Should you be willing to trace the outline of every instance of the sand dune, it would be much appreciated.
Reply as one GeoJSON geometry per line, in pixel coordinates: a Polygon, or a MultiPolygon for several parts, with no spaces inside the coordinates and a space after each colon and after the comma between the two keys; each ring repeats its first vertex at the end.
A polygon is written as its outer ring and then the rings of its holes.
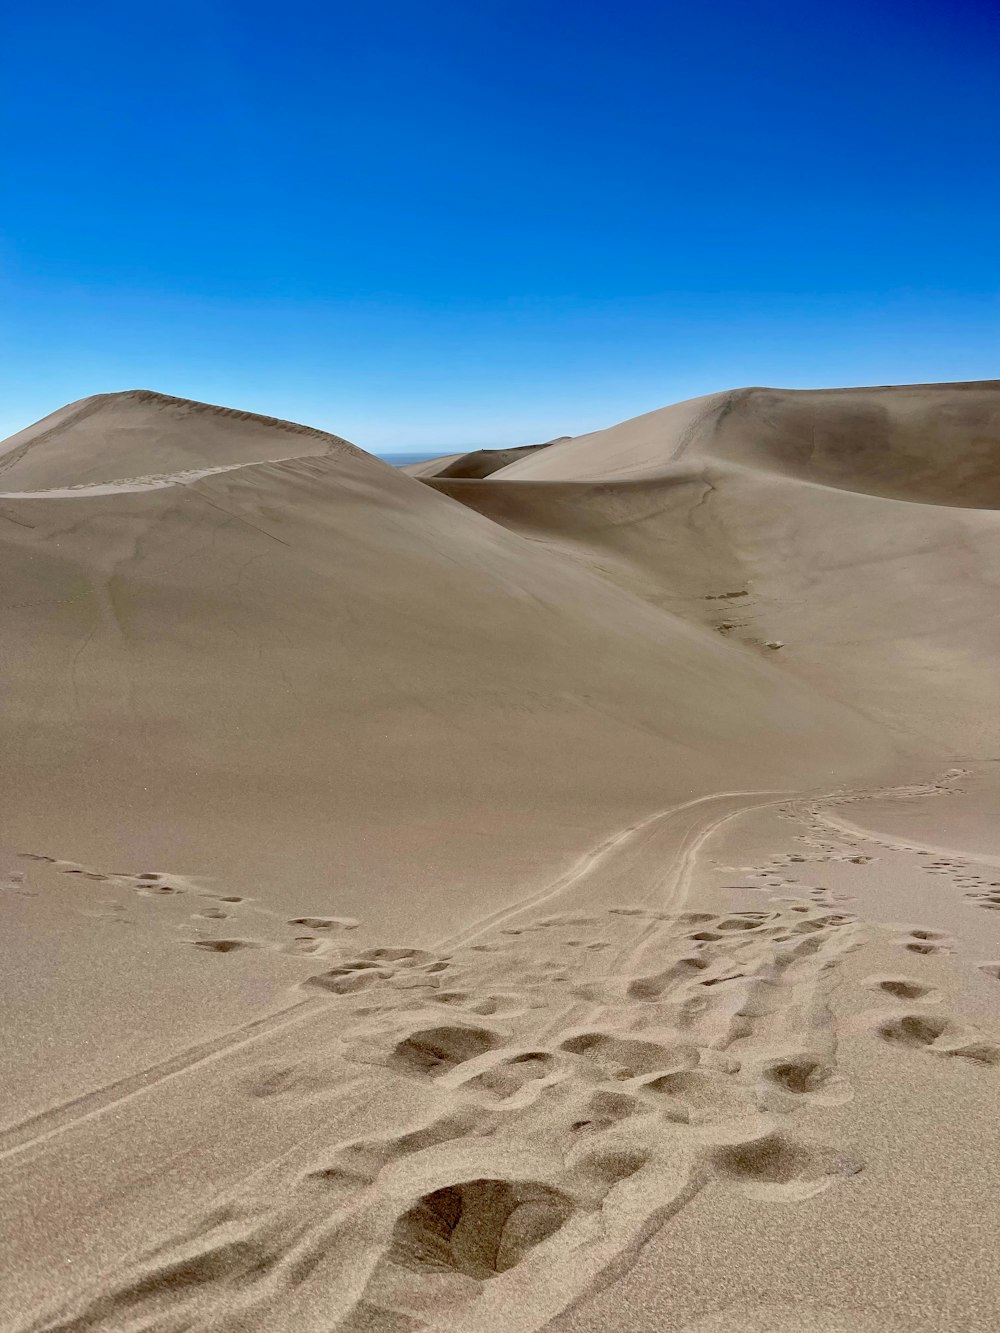
{"type": "Polygon", "coordinates": [[[448,455],[418,463],[406,465],[402,471],[419,478],[437,477],[446,478],[482,479],[521,459],[570,437],[560,437],[559,440],[508,449],[480,449],[461,454],[448,455]]]}
{"type": "Polygon", "coordinates": [[[504,469],[482,484],[433,479],[430,485],[512,529],[572,552],[618,585],[759,654],[777,642],[785,671],[852,705],[899,737],[911,735],[940,753],[991,756],[996,752],[997,730],[988,723],[1000,710],[1000,678],[994,667],[1000,648],[994,605],[1000,542],[1000,416],[1000,383],[806,393],[754,389],[695,400],[547,450],[504,469]]]}
{"type": "Polygon", "coordinates": [[[991,1134],[1000,1064],[1000,878],[985,823],[1000,714],[994,606],[999,385],[790,393],[753,389],[679,405],[598,434],[523,450],[502,468],[483,450],[407,476],[331,434],[139,390],[75,403],[0,445],[5,677],[0,908],[5,912],[0,1104],[4,1326],[14,1333],[94,1330],[509,1333],[789,1332],[987,1333],[1000,1295],[988,1253],[1000,1184],[991,1134]]]}
{"type": "Polygon", "coordinates": [[[91,396],[62,408],[0,444],[0,485],[7,491],[29,491],[95,484],[169,473],[339,452],[359,455],[363,452],[338,437],[311,427],[141,390],[91,396]]]}
{"type": "Polygon", "coordinates": [[[660,476],[665,466],[686,459],[724,460],[801,480],[889,498],[994,509],[1000,507],[1000,457],[996,446],[1000,422],[1000,380],[975,383],[809,391],[750,388],[713,395],[656,411],[592,435],[578,437],[545,454],[519,460],[505,472],[505,479],[585,480],[640,479],[660,476]]]}

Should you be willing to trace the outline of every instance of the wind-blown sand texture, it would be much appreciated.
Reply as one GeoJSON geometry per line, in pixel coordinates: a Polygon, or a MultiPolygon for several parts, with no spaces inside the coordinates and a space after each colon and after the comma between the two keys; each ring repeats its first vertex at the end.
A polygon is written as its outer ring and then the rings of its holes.
{"type": "Polygon", "coordinates": [[[995,591],[1000,552],[1000,384],[822,391],[741,390],[667,408],[588,437],[396,470],[324,431],[141,391],[83,399],[0,445],[4,697],[0,1138],[3,1330],[447,1333],[977,1333],[995,1329],[1000,1283],[992,1260],[1000,1212],[1000,842],[996,830],[1000,662],[995,591]]]}

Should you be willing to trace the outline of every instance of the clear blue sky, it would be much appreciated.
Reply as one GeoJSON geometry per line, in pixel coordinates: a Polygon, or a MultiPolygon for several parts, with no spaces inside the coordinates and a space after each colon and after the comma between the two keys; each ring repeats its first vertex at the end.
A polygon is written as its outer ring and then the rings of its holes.
{"type": "Polygon", "coordinates": [[[0,251],[0,437],[75,397],[138,386],[298,419],[335,430],[373,450],[520,443],[598,427],[679,399],[744,383],[808,386],[1000,377],[1000,9],[978,0],[842,0],[757,3],[753,0],[384,0],[72,5],[17,4],[3,35],[3,236],[0,251]]]}

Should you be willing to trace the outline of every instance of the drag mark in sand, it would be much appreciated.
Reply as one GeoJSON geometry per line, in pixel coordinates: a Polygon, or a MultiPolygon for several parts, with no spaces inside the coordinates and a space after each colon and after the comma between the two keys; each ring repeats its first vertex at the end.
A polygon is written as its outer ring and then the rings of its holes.
{"type": "MultiPolygon", "coordinates": [[[[789,793],[778,791],[734,791],[712,793],[657,812],[614,833],[582,857],[564,874],[553,883],[517,902],[495,912],[457,933],[439,942],[438,947],[456,947],[469,942],[489,930],[498,928],[509,920],[564,894],[600,868],[617,852],[625,850],[628,845],[642,835],[686,811],[713,801],[750,796],[787,797],[789,793]]],[[[694,854],[721,822],[761,802],[754,802],[710,824],[692,849],[694,854]]],[[[682,880],[693,863],[693,854],[686,853],[684,862],[677,873],[682,880]]]]}
{"type": "Polygon", "coordinates": [[[275,1013],[219,1035],[126,1078],[71,1100],[0,1132],[0,1161],[35,1147],[133,1098],[154,1090],[163,1083],[236,1051],[262,1037],[303,1021],[318,1007],[315,1001],[300,1000],[275,1013]]]}
{"type": "MultiPolygon", "coordinates": [[[[681,832],[671,867],[640,876],[639,902],[600,901],[589,875],[677,811],[662,812],[609,838],[553,885],[432,949],[393,944],[347,951],[303,983],[315,996],[311,1016],[336,1036],[334,1063],[320,1074],[285,1060],[245,1082],[245,1095],[294,1108],[296,1096],[321,1095],[334,1123],[346,1071],[364,1071],[366,1098],[399,1109],[394,1129],[314,1140],[206,1208],[185,1233],[121,1266],[21,1333],[140,1322],[145,1326],[424,1330],[428,1333],[531,1333],[628,1270],[647,1241],[705,1188],[773,1204],[792,1204],[834,1186],[847,1188],[866,1166],[849,1144],[828,1144],[807,1130],[812,1110],[849,1102],[855,1092],[837,1066],[838,1034],[830,995],[842,981],[840,962],[866,941],[857,916],[800,891],[755,910],[690,910],[687,905],[697,861],[712,833],[750,807],[746,802],[681,832]],[[564,893],[574,899],[544,917],[537,909],[564,893]]],[[[941,992],[911,976],[890,974],[861,982],[883,1005],[864,1013],[861,1030],[905,1059],[952,1056],[988,1070],[1000,1060],[1000,1046],[940,1010],[941,992]]],[[[945,945],[938,932],[914,926],[903,939],[921,948],[945,945]]],[[[643,845],[641,869],[653,871],[658,852],[643,845]]],[[[770,889],[794,883],[770,873],[770,889]]]]}

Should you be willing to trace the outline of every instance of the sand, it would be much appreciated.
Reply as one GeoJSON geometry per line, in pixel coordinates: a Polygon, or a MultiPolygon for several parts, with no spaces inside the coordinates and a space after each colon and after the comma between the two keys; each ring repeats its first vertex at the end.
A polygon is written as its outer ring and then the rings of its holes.
{"type": "Polygon", "coordinates": [[[682,404],[590,436],[394,469],[327,432],[142,391],[83,399],[0,445],[4,700],[0,1098],[4,1330],[222,1330],[660,1333],[970,1333],[994,1329],[1000,1286],[992,1261],[1000,1215],[995,1109],[1000,1077],[1000,844],[996,839],[998,672],[995,590],[1000,528],[1000,385],[974,384],[796,393],[755,388],[682,404]]]}

